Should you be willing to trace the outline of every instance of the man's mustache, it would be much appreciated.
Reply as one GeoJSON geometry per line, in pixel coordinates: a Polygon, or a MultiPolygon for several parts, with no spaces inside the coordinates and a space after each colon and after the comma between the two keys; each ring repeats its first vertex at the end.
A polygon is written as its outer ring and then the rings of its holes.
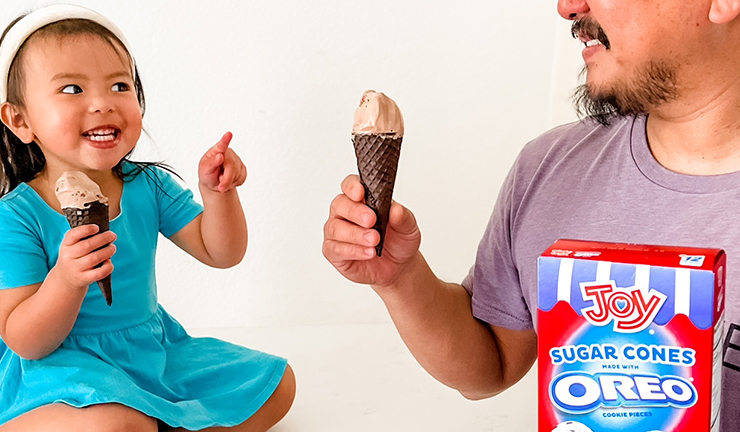
{"type": "Polygon", "coordinates": [[[571,28],[571,34],[574,38],[578,39],[583,37],[584,38],[592,40],[597,40],[601,43],[608,49],[610,49],[610,43],[605,33],[600,25],[593,19],[589,17],[585,17],[574,21],[571,28]]]}

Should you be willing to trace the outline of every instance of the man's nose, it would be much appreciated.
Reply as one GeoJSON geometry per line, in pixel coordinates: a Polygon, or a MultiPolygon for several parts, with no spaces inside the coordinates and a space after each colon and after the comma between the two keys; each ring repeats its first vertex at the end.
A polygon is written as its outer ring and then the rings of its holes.
{"type": "Polygon", "coordinates": [[[569,20],[573,20],[586,13],[590,11],[587,0],[558,0],[558,13],[564,18],[569,20]]]}

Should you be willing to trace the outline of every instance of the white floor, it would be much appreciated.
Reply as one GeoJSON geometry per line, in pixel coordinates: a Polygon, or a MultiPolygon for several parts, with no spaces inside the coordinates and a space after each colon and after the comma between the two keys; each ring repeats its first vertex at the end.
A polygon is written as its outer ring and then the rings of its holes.
{"type": "Polygon", "coordinates": [[[537,423],[536,376],[534,368],[524,380],[503,394],[485,401],[471,402],[434,380],[417,364],[401,340],[392,324],[372,324],[366,325],[326,326],[268,328],[190,330],[192,336],[213,336],[238,344],[287,357],[296,374],[298,387],[295,403],[286,418],[274,428],[273,432],[473,432],[496,431],[535,432],[537,423]]]}

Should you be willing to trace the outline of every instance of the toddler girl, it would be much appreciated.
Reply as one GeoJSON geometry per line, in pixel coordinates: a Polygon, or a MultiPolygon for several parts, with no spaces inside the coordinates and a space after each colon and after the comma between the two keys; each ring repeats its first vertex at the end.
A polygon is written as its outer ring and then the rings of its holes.
{"type": "Polygon", "coordinates": [[[161,430],[206,430],[213,427],[230,427],[242,431],[264,431],[281,419],[289,408],[295,392],[292,371],[283,359],[210,338],[193,338],[157,303],[154,263],[159,232],[201,262],[214,267],[230,267],[240,262],[246,250],[247,228],[236,188],[246,180],[246,168],[229,146],[229,133],[205,153],[198,168],[203,207],[158,164],[133,162],[128,159],[141,133],[144,96],[131,50],[119,29],[105,17],[87,9],[70,5],[52,5],[32,12],[12,22],[0,41],[0,113],[2,120],[0,155],[0,378],[0,431],[161,430]],[[109,199],[110,231],[99,233],[96,225],[85,225],[70,229],[54,193],[56,180],[66,171],[81,171],[94,180],[109,199]],[[114,302],[108,307],[100,290],[89,286],[111,274],[114,302]]]}

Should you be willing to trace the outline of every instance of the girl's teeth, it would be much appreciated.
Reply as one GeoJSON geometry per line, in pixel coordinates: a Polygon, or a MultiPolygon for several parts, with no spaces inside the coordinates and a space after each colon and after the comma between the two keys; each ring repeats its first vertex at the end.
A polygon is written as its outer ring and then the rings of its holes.
{"type": "Polygon", "coordinates": [[[111,141],[115,139],[116,135],[116,131],[113,129],[107,129],[103,130],[98,130],[89,132],[84,135],[89,139],[98,142],[107,141],[111,141]]]}
{"type": "Polygon", "coordinates": [[[95,141],[101,142],[104,141],[111,141],[116,138],[114,134],[104,135],[99,135],[91,134],[93,135],[88,135],[88,139],[95,141]]]}
{"type": "Polygon", "coordinates": [[[595,39],[593,40],[591,40],[585,43],[585,46],[588,47],[599,45],[601,45],[601,43],[599,40],[595,39]]]}

